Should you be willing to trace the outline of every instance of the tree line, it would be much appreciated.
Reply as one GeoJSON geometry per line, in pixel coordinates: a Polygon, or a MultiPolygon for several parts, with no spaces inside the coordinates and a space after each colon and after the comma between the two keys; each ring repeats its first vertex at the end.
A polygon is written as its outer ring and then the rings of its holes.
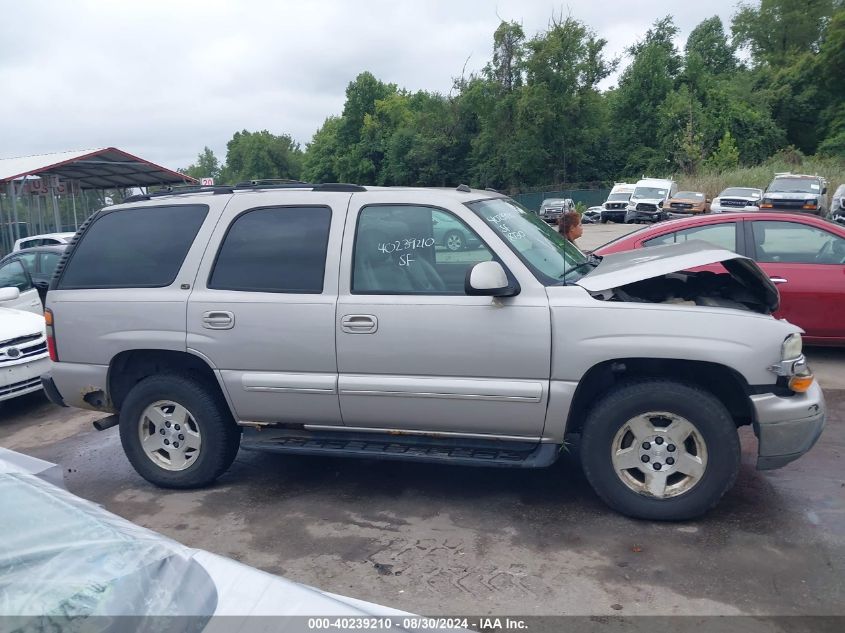
{"type": "Polygon", "coordinates": [[[518,22],[503,21],[493,34],[492,57],[480,72],[455,78],[449,94],[407,90],[364,71],[348,84],[342,114],[329,116],[304,149],[287,134],[239,131],[229,140],[224,164],[206,147],[184,172],[196,177],[211,176],[228,183],[259,178],[280,178],[382,185],[450,186],[460,183],[511,191],[554,184],[601,183],[643,175],[694,174],[759,164],[780,151],[845,159],[845,0],[761,0],[760,4],[740,5],[727,30],[718,15],[703,21],[692,30],[682,51],[673,44],[678,31],[671,15],[657,20],[629,50],[616,87],[601,91],[599,84],[618,69],[622,60],[608,58],[605,40],[573,16],[553,16],[546,30],[528,38],[518,22]]]}

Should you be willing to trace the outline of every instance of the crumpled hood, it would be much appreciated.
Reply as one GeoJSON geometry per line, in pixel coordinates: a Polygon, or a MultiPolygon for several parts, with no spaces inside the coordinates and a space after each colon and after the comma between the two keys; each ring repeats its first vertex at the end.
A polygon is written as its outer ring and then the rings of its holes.
{"type": "Polygon", "coordinates": [[[44,317],[40,315],[20,310],[7,308],[0,308],[0,341],[6,341],[23,336],[27,336],[39,333],[43,334],[45,330],[45,324],[44,317]]]}
{"type": "Polygon", "coordinates": [[[653,204],[658,206],[666,200],[665,198],[638,198],[636,199],[630,199],[629,204],[635,205],[640,203],[653,204]]]}
{"type": "Polygon", "coordinates": [[[753,260],[725,249],[718,248],[703,240],[691,240],[683,243],[656,246],[606,255],[595,269],[580,279],[575,283],[590,292],[599,292],[616,288],[640,281],[715,263],[721,263],[733,277],[751,289],[758,288],[762,299],[772,312],[778,309],[779,295],[774,284],[753,260]]]}

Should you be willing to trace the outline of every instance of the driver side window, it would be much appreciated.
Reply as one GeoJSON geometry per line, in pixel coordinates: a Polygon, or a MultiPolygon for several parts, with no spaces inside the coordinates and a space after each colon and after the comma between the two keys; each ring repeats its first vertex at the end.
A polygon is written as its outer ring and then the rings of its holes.
{"type": "Polygon", "coordinates": [[[33,287],[29,276],[20,261],[14,260],[9,262],[0,268],[0,288],[7,287],[16,287],[21,292],[27,291],[33,287]]]}
{"type": "Polygon", "coordinates": [[[845,239],[821,229],[793,222],[781,221],[754,221],[753,232],[756,251],[756,261],[766,263],[802,263],[840,265],[845,261],[845,239]]]}
{"type": "Polygon", "coordinates": [[[442,210],[429,207],[404,205],[381,205],[362,208],[358,220],[353,260],[352,292],[356,294],[465,294],[465,280],[468,270],[478,262],[491,260],[493,256],[474,231],[456,216],[442,210]]]}

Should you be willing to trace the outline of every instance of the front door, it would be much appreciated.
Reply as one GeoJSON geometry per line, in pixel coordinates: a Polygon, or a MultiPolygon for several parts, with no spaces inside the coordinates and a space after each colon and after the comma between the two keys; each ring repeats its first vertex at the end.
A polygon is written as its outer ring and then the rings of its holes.
{"type": "MultiPolygon", "coordinates": [[[[43,306],[39,294],[32,281],[31,277],[18,257],[0,266],[0,288],[11,287],[17,288],[20,293],[18,298],[0,303],[0,307],[17,309],[43,315],[43,306]]],[[[30,257],[36,257],[30,253],[30,257]]]]}
{"type": "Polygon", "coordinates": [[[548,302],[544,288],[501,243],[502,263],[522,286],[518,296],[500,299],[465,295],[466,274],[474,264],[495,258],[484,240],[500,239],[464,206],[448,209],[417,205],[411,194],[370,192],[352,195],[345,234],[337,317],[337,341],[340,403],[345,426],[355,427],[538,438],[542,435],[549,389],[551,332],[548,302]]]}
{"type": "Polygon", "coordinates": [[[225,210],[207,248],[187,309],[187,347],[208,359],[218,371],[239,421],[309,423],[340,426],[334,332],[340,240],[349,194],[324,194],[316,205],[313,192],[286,192],[283,204],[267,205],[250,195],[234,197],[225,210]]]}
{"type": "Polygon", "coordinates": [[[777,286],[781,297],[781,306],[775,317],[786,319],[804,329],[808,338],[821,339],[845,336],[845,240],[831,232],[802,223],[778,220],[754,220],[751,224],[755,252],[754,258],[777,286]]]}

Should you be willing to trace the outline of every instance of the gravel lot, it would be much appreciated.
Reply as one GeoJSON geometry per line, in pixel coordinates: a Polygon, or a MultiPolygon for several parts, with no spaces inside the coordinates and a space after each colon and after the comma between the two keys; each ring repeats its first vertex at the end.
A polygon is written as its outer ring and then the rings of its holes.
{"type": "MultiPolygon", "coordinates": [[[[55,408],[40,393],[0,404],[0,445],[61,464],[69,490],[120,515],[191,546],[202,548],[325,590],[426,614],[588,614],[592,615],[679,614],[830,615],[845,613],[842,599],[845,562],[845,350],[810,350],[809,357],[828,396],[829,423],[817,446],[802,459],[778,471],[759,473],[752,467],[757,443],[748,429],[743,429],[743,464],[737,484],[714,511],[701,520],[680,524],[637,522],[612,513],[595,497],[571,456],[546,470],[524,471],[447,467],[435,465],[284,456],[241,451],[233,468],[212,489],[178,492],[155,489],[135,474],[122,452],[116,427],[99,433],[90,424],[102,414],[55,408]]],[[[583,248],[630,226],[586,226],[583,248]]]]}

